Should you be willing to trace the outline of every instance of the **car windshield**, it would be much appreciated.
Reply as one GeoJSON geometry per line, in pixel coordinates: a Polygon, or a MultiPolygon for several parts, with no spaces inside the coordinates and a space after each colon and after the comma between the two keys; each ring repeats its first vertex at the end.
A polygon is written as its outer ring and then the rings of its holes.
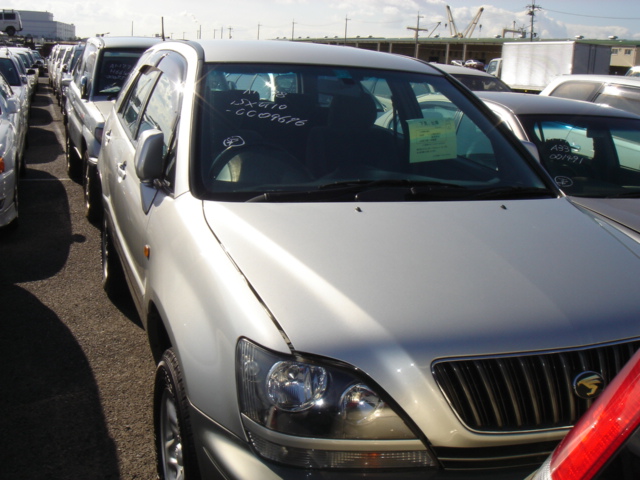
{"type": "Polygon", "coordinates": [[[519,117],[522,124],[528,135],[538,146],[542,163],[557,183],[568,195],[594,197],[640,196],[640,120],[625,118],[605,117],[532,115],[519,117]]]}
{"type": "Polygon", "coordinates": [[[515,148],[474,104],[446,78],[441,76],[331,66],[206,64],[199,84],[197,130],[192,137],[196,143],[192,175],[194,193],[202,198],[237,201],[347,201],[352,200],[389,201],[445,199],[463,200],[514,197],[535,197],[556,195],[515,148]]]}

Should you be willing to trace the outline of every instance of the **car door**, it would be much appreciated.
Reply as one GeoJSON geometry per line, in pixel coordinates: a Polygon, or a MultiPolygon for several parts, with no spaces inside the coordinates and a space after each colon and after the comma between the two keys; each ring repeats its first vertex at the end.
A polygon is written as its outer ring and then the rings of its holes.
{"type": "MultiPolygon", "coordinates": [[[[152,66],[145,66],[140,71],[136,80],[126,94],[126,99],[122,104],[116,116],[111,115],[105,129],[105,143],[102,148],[100,165],[104,167],[106,176],[103,181],[109,191],[104,194],[109,198],[112,222],[124,261],[126,271],[135,290],[134,294],[140,301],[144,294],[146,283],[146,226],[152,213],[148,195],[158,191],[155,187],[143,185],[137,175],[134,160],[135,151],[141,134],[148,129],[161,130],[164,138],[164,159],[169,170],[173,151],[171,147],[181,102],[182,89],[177,87],[176,83],[182,83],[182,78],[176,76],[174,71],[167,72],[152,66]]],[[[164,191],[170,191],[172,181],[168,178],[162,183],[164,191]]],[[[160,61],[159,67],[167,66],[167,56],[160,61]]]]}

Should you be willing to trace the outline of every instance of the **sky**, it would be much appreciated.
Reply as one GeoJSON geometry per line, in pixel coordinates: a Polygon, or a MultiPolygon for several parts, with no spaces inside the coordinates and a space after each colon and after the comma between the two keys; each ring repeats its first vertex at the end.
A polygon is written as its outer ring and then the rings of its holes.
{"type": "MultiPolygon", "coordinates": [[[[541,39],[572,38],[580,34],[587,39],[603,39],[612,36],[628,40],[640,40],[640,2],[633,0],[494,0],[490,4],[470,0],[193,0],[5,0],[2,7],[23,10],[46,11],[53,14],[54,20],[75,25],[78,38],[99,34],[152,36],[161,33],[163,23],[165,36],[177,39],[238,39],[242,40],[286,38],[346,37],[375,37],[398,38],[413,37],[415,31],[406,27],[427,29],[419,32],[421,38],[431,36],[450,37],[451,33],[446,6],[450,7],[457,31],[464,32],[480,9],[484,9],[470,38],[492,37],[503,34],[504,29],[525,29],[528,36],[531,25],[530,5],[535,5],[534,30],[541,39]]],[[[507,39],[515,34],[506,33],[507,39]]]]}

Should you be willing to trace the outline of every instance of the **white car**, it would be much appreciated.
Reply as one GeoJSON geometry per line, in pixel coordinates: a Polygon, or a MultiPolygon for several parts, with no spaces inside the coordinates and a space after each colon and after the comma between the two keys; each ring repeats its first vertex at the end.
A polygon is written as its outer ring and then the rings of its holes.
{"type": "Polygon", "coordinates": [[[16,226],[19,214],[18,187],[22,166],[19,139],[13,121],[14,117],[19,116],[19,106],[18,99],[13,95],[10,87],[2,75],[0,75],[0,227],[16,226]]]}
{"type": "Polygon", "coordinates": [[[129,287],[157,363],[153,412],[159,475],[161,479],[441,479],[445,478],[522,479],[540,465],[600,391],[573,391],[586,372],[596,372],[602,384],[609,381],[640,346],[640,297],[635,286],[640,272],[640,242],[616,226],[573,205],[525,148],[469,89],[434,67],[412,58],[346,47],[279,41],[162,41],[144,52],[106,119],[97,165],[104,211],[102,232],[103,286],[112,296],[129,287]],[[441,112],[421,105],[424,95],[434,95],[441,112]],[[381,103],[396,119],[380,127],[381,103]],[[384,103],[374,97],[384,84],[391,93],[384,103]]]}
{"type": "Polygon", "coordinates": [[[585,75],[563,75],[555,78],[540,92],[540,96],[548,96],[587,101],[628,111],[640,115],[640,78],[633,76],[599,75],[585,75]]]}
{"type": "MultiPolygon", "coordinates": [[[[161,41],[158,37],[93,37],[86,40],[84,49],[67,87],[65,104],[66,128],[66,151],[67,169],[71,178],[82,179],[85,203],[85,214],[90,221],[97,221],[101,212],[96,165],[101,144],[105,118],[129,73],[142,53],[151,46],[161,41]]],[[[59,54],[59,63],[63,63],[59,54]]]]}
{"type": "Polygon", "coordinates": [[[26,147],[26,138],[29,121],[29,116],[31,101],[30,92],[27,78],[23,75],[18,61],[12,53],[5,49],[0,49],[0,72],[10,86],[11,92],[17,100],[17,111],[10,114],[10,119],[15,127],[16,131],[18,154],[18,162],[21,166],[19,171],[24,172],[23,154],[26,147]]]}

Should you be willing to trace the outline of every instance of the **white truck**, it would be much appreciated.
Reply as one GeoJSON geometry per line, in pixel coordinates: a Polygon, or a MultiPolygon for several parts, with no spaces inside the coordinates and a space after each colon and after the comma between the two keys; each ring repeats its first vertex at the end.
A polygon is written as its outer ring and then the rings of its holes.
{"type": "Polygon", "coordinates": [[[499,77],[513,89],[519,91],[539,92],[552,80],[557,76],[569,74],[609,74],[611,51],[611,46],[578,41],[557,41],[551,42],[537,41],[535,42],[508,42],[503,44],[501,70],[499,77]]]}

